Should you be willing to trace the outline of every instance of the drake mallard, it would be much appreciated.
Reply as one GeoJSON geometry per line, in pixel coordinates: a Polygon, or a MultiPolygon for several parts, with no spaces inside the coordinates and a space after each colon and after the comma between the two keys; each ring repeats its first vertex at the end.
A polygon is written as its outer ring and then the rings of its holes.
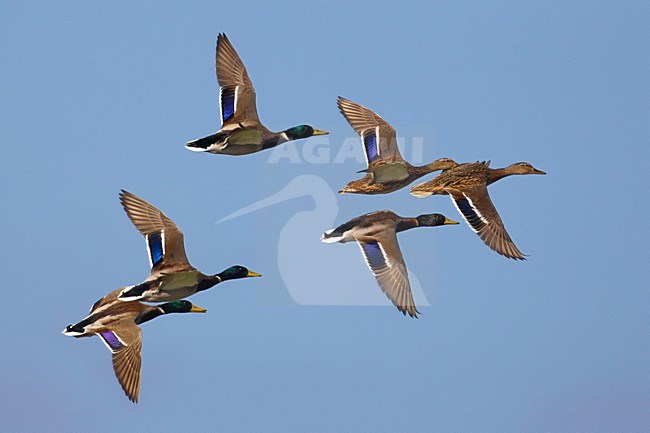
{"type": "Polygon", "coordinates": [[[524,162],[516,163],[503,168],[495,169],[489,168],[489,161],[465,164],[442,173],[430,181],[419,184],[410,189],[410,193],[417,197],[424,197],[434,194],[450,195],[452,201],[469,226],[483,241],[486,245],[496,252],[508,258],[519,260],[525,260],[524,256],[515,245],[508,234],[501,219],[488,194],[487,186],[506,176],[532,174],[547,174],[542,171],[534,168],[531,164],[524,162]]]}
{"type": "Polygon", "coordinates": [[[368,173],[362,178],[348,183],[339,193],[378,194],[385,194],[401,189],[426,174],[439,170],[446,170],[459,165],[449,158],[442,158],[423,166],[413,166],[403,159],[398,148],[395,129],[387,122],[371,110],[356,103],[339,96],[337,103],[339,110],[357,134],[361,137],[367,164],[367,169],[360,171],[368,173]]]}
{"type": "Polygon", "coordinates": [[[120,196],[120,200],[128,217],[141,234],[145,237],[151,270],[150,275],[143,283],[125,288],[117,298],[124,301],[140,300],[150,302],[159,302],[176,300],[184,298],[201,291],[206,290],[224,281],[249,277],[260,277],[261,275],[242,266],[233,266],[220,273],[213,275],[207,275],[200,272],[190,264],[186,255],[184,246],[183,235],[174,222],[155,207],[142,199],[122,189],[120,196]]]}
{"type": "Polygon", "coordinates": [[[154,306],[144,304],[140,302],[123,302],[118,300],[116,296],[124,289],[120,288],[110,293],[96,302],[92,307],[88,316],[76,324],[67,326],[61,333],[78,338],[97,335],[111,352],[114,373],[127,397],[134,403],[138,402],[140,380],[142,336],[139,325],[162,315],[173,313],[202,313],[208,310],[194,306],[191,302],[184,300],[179,300],[154,306]]]}
{"type": "Polygon", "coordinates": [[[221,88],[220,93],[220,109],[222,126],[220,130],[209,136],[188,142],[185,147],[192,151],[231,155],[243,155],[257,152],[274,147],[289,141],[306,138],[317,135],[324,135],[329,133],[316,129],[309,125],[299,125],[280,132],[271,132],[260,122],[256,107],[256,96],[254,88],[243,63],[225,34],[219,34],[217,39],[216,54],[216,72],[218,83],[221,88]]]}
{"type": "Polygon", "coordinates": [[[388,210],[383,210],[370,213],[357,217],[333,229],[326,231],[321,238],[322,242],[328,243],[357,241],[367,264],[381,289],[391,301],[404,315],[408,314],[416,319],[418,312],[414,303],[409,281],[407,269],[398,242],[396,233],[418,227],[429,227],[459,223],[451,220],[440,214],[425,214],[414,218],[402,217],[388,210]]]}

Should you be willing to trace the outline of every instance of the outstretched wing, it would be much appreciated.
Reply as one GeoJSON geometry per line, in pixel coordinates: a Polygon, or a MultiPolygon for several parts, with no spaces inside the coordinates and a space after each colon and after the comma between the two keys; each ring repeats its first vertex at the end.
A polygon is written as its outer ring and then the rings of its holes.
{"type": "Polygon", "coordinates": [[[417,317],[418,312],[414,302],[409,282],[407,269],[394,231],[385,231],[373,238],[361,238],[357,240],[367,264],[381,289],[397,308],[404,314],[408,313],[412,317],[417,317]]]}
{"type": "Polygon", "coordinates": [[[447,190],[450,194],[452,201],[469,226],[483,241],[486,245],[496,252],[506,257],[518,260],[525,260],[525,258],[510,238],[498,213],[491,200],[486,185],[479,185],[461,190],[447,190]]]}
{"type": "Polygon", "coordinates": [[[174,222],[155,207],[142,199],[122,189],[120,193],[120,200],[127,215],[136,228],[145,237],[151,269],[159,268],[171,263],[180,263],[189,264],[185,251],[183,235],[174,222]]]}
{"type": "Polygon", "coordinates": [[[337,103],[340,111],[345,118],[356,133],[361,137],[368,166],[374,162],[380,160],[385,160],[393,162],[404,162],[398,148],[395,131],[391,125],[372,111],[356,103],[339,96],[337,103]]]}
{"type": "Polygon", "coordinates": [[[111,326],[109,330],[103,331],[97,334],[112,353],[112,362],[115,375],[128,398],[136,404],[138,400],[140,379],[142,341],[140,328],[131,320],[122,320],[111,326]]]}
{"type": "Polygon", "coordinates": [[[220,87],[220,107],[222,123],[222,127],[231,124],[245,123],[245,121],[259,121],[256,105],[256,96],[254,88],[243,63],[225,34],[218,34],[215,61],[217,79],[220,87]]]}

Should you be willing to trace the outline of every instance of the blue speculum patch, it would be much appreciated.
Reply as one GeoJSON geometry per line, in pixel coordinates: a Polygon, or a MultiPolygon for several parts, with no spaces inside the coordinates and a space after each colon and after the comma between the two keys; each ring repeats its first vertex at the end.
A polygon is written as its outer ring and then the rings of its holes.
{"type": "Polygon", "coordinates": [[[455,202],[457,203],[458,207],[463,215],[464,215],[468,222],[474,229],[479,230],[481,227],[482,223],[479,217],[471,206],[467,199],[456,199],[455,202]]]}
{"type": "Polygon", "coordinates": [[[234,115],[235,88],[222,88],[221,99],[222,122],[224,122],[234,115]]]}
{"type": "Polygon", "coordinates": [[[370,162],[374,161],[378,156],[377,145],[376,140],[376,136],[374,132],[371,132],[364,135],[363,140],[368,160],[370,162]]]}
{"type": "Polygon", "coordinates": [[[361,244],[370,265],[373,270],[375,269],[384,268],[385,264],[384,258],[378,243],[374,242],[369,243],[363,243],[361,244]]]}
{"type": "Polygon", "coordinates": [[[100,337],[114,350],[116,350],[122,347],[122,345],[115,335],[112,331],[104,331],[99,333],[100,337]]]}
{"type": "Polygon", "coordinates": [[[152,262],[152,267],[159,263],[163,259],[163,254],[162,237],[161,233],[152,233],[147,236],[147,240],[152,262]]]}

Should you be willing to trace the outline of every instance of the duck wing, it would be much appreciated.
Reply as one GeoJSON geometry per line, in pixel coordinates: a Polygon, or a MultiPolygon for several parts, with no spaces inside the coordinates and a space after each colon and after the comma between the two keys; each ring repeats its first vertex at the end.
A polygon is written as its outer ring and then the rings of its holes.
{"type": "Polygon", "coordinates": [[[141,234],[145,236],[150,264],[152,271],[167,267],[171,264],[181,264],[190,266],[185,251],[183,233],[179,230],[175,223],[155,207],[144,200],[122,189],[120,193],[120,201],[128,217],[141,234]]]}
{"type": "Polygon", "coordinates": [[[368,167],[379,161],[384,161],[397,163],[404,162],[397,145],[396,132],[392,126],[373,111],[356,103],[339,96],[337,103],[340,111],[356,133],[361,137],[368,167]]]}
{"type": "Polygon", "coordinates": [[[418,313],[413,298],[408,277],[407,269],[398,243],[396,234],[394,230],[386,230],[371,238],[359,237],[357,241],[367,264],[381,289],[397,308],[404,314],[408,313],[412,317],[416,318],[418,313]]]}
{"type": "Polygon", "coordinates": [[[481,239],[487,246],[496,252],[508,258],[519,260],[525,260],[524,256],[518,249],[509,236],[499,215],[490,198],[486,185],[476,185],[461,190],[457,189],[447,189],[454,204],[469,226],[481,239]]]}
{"type": "Polygon", "coordinates": [[[128,398],[136,404],[138,400],[140,379],[142,338],[140,328],[134,323],[133,319],[125,319],[110,325],[109,329],[102,331],[97,334],[112,353],[112,360],[114,372],[117,379],[128,398]]]}
{"type": "Polygon", "coordinates": [[[225,34],[219,34],[217,40],[215,63],[217,80],[220,87],[220,107],[222,126],[243,124],[245,126],[251,126],[259,123],[259,119],[256,106],[256,93],[243,63],[225,34]]]}

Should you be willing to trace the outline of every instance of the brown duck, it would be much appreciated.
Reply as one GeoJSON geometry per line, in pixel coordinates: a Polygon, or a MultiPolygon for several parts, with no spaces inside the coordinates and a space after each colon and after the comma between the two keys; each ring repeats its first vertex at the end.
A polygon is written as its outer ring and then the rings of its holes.
{"type": "Polygon", "coordinates": [[[410,189],[410,193],[417,197],[424,197],[435,194],[450,195],[452,201],[469,226],[483,241],[486,245],[499,254],[512,259],[525,260],[524,256],[515,245],[508,234],[501,219],[488,194],[487,186],[506,176],[530,174],[547,174],[542,171],[534,168],[531,164],[524,162],[515,163],[503,168],[495,169],[489,168],[489,162],[478,162],[476,163],[463,164],[442,173],[435,178],[427,182],[419,184],[410,189]]]}
{"type": "Polygon", "coordinates": [[[457,166],[459,164],[448,158],[442,158],[423,166],[413,166],[402,158],[397,143],[395,129],[378,115],[369,109],[339,96],[337,103],[340,111],[357,134],[361,137],[367,164],[367,169],[360,171],[367,173],[363,178],[349,182],[339,193],[376,194],[385,194],[401,189],[426,174],[440,170],[446,170],[457,166]]]}

